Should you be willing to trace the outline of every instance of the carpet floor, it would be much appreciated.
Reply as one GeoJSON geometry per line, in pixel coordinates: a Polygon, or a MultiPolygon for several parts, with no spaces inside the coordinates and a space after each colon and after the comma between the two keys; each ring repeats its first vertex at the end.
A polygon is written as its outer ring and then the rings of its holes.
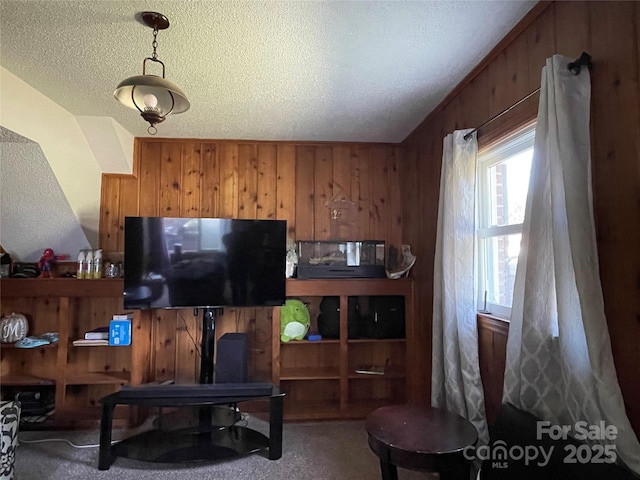
{"type": "MultiPolygon", "coordinates": [[[[283,435],[283,454],[280,459],[272,461],[260,453],[217,462],[179,464],[151,463],[117,457],[109,470],[101,471],[97,469],[99,431],[26,431],[19,434],[20,444],[16,451],[15,480],[71,479],[96,480],[106,479],[165,480],[195,479],[274,480],[298,479],[303,480],[377,480],[381,478],[378,459],[368,447],[366,432],[362,421],[285,423],[283,435]],[[85,448],[72,447],[65,439],[78,446],[89,446],[85,448]]],[[[399,480],[433,480],[439,477],[435,474],[398,469],[399,480]]],[[[269,425],[259,418],[247,416],[246,420],[249,427],[267,435],[269,425]]],[[[148,427],[142,426],[135,430],[114,430],[113,440],[123,439],[148,427]]]]}

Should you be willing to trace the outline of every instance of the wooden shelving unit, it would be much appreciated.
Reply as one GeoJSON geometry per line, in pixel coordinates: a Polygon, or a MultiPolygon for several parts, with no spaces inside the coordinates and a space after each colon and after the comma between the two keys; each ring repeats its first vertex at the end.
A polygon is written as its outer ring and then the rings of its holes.
{"type": "MultiPolygon", "coordinates": [[[[91,329],[108,324],[113,314],[122,311],[122,279],[105,279],[79,280],[70,278],[32,279],[0,279],[0,290],[2,315],[17,312],[24,314],[29,321],[29,335],[38,336],[48,332],[58,332],[59,339],[57,343],[29,349],[17,348],[10,344],[3,344],[1,350],[0,376],[3,398],[16,392],[55,387],[55,414],[36,427],[82,427],[95,424],[99,419],[99,399],[119,389],[121,385],[129,383],[140,384],[148,378],[149,320],[141,321],[141,312],[134,317],[132,346],[123,347],[76,347],[72,342],[91,329]]],[[[126,423],[134,418],[119,413],[119,418],[126,423]]]]}
{"type": "Polygon", "coordinates": [[[82,280],[71,278],[47,278],[25,279],[10,278],[0,280],[0,284],[2,288],[1,295],[3,299],[7,298],[26,297],[55,297],[59,298],[66,297],[101,297],[122,298],[123,290],[123,281],[120,279],[104,279],[82,280]]]}
{"type": "MultiPolygon", "coordinates": [[[[286,390],[285,405],[285,420],[297,420],[362,418],[380,405],[417,400],[421,371],[409,367],[419,363],[419,338],[423,337],[414,314],[413,282],[409,279],[391,280],[383,279],[305,280],[287,279],[287,297],[311,297],[338,296],[341,303],[340,338],[314,342],[302,341],[280,342],[280,308],[274,308],[272,330],[272,381],[286,390]],[[406,337],[399,339],[347,339],[347,308],[349,296],[399,295],[404,297],[406,337]],[[385,375],[368,375],[355,373],[356,367],[385,363],[385,375]]],[[[26,350],[3,344],[1,351],[0,380],[3,395],[16,391],[55,387],[55,413],[41,427],[81,428],[96,425],[100,419],[99,399],[118,390],[122,384],[140,384],[151,380],[152,320],[150,311],[137,311],[133,319],[132,344],[126,347],[75,347],[72,342],[89,330],[108,323],[113,313],[122,310],[122,280],[84,280],[55,278],[51,279],[1,279],[0,288],[2,314],[20,312],[27,316],[31,335],[37,336],[47,332],[59,332],[59,343],[26,350]]],[[[116,416],[123,425],[137,421],[135,408],[123,407],[116,416]]]]}
{"type": "Polygon", "coordinates": [[[121,385],[129,383],[129,379],[130,375],[126,374],[118,376],[113,374],[107,374],[91,372],[74,375],[69,375],[65,377],[65,385],[121,385]]]}
{"type": "Polygon", "coordinates": [[[287,279],[287,297],[304,298],[330,296],[340,297],[340,339],[280,342],[280,308],[274,308],[272,340],[272,381],[282,387],[287,393],[285,400],[285,420],[341,419],[362,418],[379,406],[416,400],[412,392],[418,391],[415,384],[418,379],[410,372],[408,365],[418,350],[412,335],[416,328],[414,314],[413,283],[411,279],[390,280],[386,279],[311,279],[307,280],[287,279]],[[402,296],[405,300],[405,320],[406,338],[390,339],[348,338],[348,298],[353,297],[383,296],[385,295],[402,296]],[[363,374],[356,373],[356,369],[373,364],[385,364],[384,375],[363,374]]]}
{"type": "Polygon", "coordinates": [[[25,374],[15,375],[10,374],[12,373],[8,373],[0,378],[0,382],[5,386],[32,386],[55,385],[55,380],[53,379],[44,378],[25,374]]]}

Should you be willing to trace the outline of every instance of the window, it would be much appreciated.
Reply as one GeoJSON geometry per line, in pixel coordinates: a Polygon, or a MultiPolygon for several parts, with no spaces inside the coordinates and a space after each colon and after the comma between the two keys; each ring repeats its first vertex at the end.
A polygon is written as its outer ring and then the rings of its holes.
{"type": "Polygon", "coordinates": [[[520,245],[533,151],[535,127],[534,123],[479,151],[478,162],[478,241],[479,275],[478,282],[479,288],[478,309],[488,311],[499,316],[510,317],[514,283],[520,245]]]}

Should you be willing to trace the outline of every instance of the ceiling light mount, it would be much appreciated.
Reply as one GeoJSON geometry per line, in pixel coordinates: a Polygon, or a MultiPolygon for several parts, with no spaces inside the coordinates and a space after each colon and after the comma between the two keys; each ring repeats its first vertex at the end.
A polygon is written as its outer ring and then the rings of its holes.
{"type": "Polygon", "coordinates": [[[143,24],[153,29],[152,56],[144,58],[142,75],[130,77],[122,81],[117,87],[114,93],[115,98],[127,107],[138,110],[145,121],[149,122],[148,133],[154,136],[157,131],[155,125],[164,121],[169,114],[181,113],[189,109],[190,104],[183,91],[176,85],[165,78],[165,64],[157,58],[157,35],[159,30],[163,30],[169,28],[169,20],[162,14],[155,12],[141,12],[135,16],[143,24]],[[162,77],[146,73],[147,61],[156,62],[162,66],[162,77]]]}
{"type": "Polygon", "coordinates": [[[168,18],[162,14],[157,12],[144,11],[138,14],[138,20],[143,24],[155,30],[163,30],[168,28],[170,24],[168,18]]]}

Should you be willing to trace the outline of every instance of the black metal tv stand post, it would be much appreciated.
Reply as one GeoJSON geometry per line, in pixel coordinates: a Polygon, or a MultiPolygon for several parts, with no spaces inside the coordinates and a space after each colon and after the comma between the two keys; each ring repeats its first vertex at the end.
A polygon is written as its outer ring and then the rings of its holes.
{"type": "Polygon", "coordinates": [[[215,324],[216,312],[221,316],[223,311],[221,308],[217,309],[213,308],[204,308],[202,315],[202,329],[201,352],[201,363],[199,380],[201,384],[213,383],[214,379],[215,338],[215,324]]]}
{"type": "Polygon", "coordinates": [[[177,463],[220,460],[262,451],[268,451],[268,458],[273,461],[282,457],[283,407],[284,391],[270,383],[249,382],[245,383],[213,383],[213,360],[215,345],[215,309],[206,308],[203,313],[203,334],[202,339],[200,383],[187,385],[173,384],[151,384],[136,386],[124,386],[120,391],[101,398],[102,408],[98,469],[108,470],[116,457],[125,457],[142,461],[164,463],[177,463]],[[166,430],[159,428],[138,434],[112,445],[112,432],[113,416],[116,405],[131,405],[151,407],[200,407],[198,426],[188,425],[166,430]],[[268,436],[248,427],[233,424],[228,426],[212,426],[212,406],[233,404],[260,399],[269,401],[269,431],[268,436]]]}

